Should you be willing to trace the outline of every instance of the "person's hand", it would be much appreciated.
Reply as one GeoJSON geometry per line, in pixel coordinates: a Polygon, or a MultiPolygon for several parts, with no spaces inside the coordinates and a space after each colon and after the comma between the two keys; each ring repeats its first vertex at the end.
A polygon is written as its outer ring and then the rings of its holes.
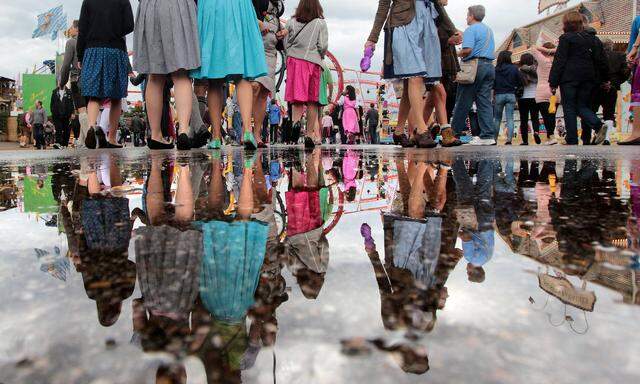
{"type": "Polygon", "coordinates": [[[638,49],[636,46],[634,46],[627,56],[627,61],[630,63],[636,62],[635,61],[637,57],[638,49]]]}
{"type": "Polygon", "coordinates": [[[82,69],[82,64],[79,60],[77,64],[78,69],[82,69]]]}
{"type": "Polygon", "coordinates": [[[364,48],[365,50],[369,48],[375,50],[376,43],[371,41],[367,41],[364,46],[364,48]]]}
{"type": "Polygon", "coordinates": [[[282,29],[276,33],[276,36],[278,40],[282,40],[287,37],[289,33],[287,29],[282,29]]]}
{"type": "Polygon", "coordinates": [[[259,25],[259,29],[260,29],[262,35],[266,35],[269,31],[268,25],[261,21],[258,21],[259,25]]]}
{"type": "Polygon", "coordinates": [[[462,33],[459,31],[452,36],[448,39],[448,44],[451,45],[460,45],[462,42],[462,33]]]}

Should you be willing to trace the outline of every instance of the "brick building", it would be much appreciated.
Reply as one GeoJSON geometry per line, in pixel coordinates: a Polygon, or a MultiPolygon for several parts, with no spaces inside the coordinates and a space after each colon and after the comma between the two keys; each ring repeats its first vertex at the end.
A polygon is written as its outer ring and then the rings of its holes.
{"type": "Polygon", "coordinates": [[[595,0],[593,1],[584,1],[574,6],[566,8],[527,25],[514,29],[503,43],[498,47],[498,51],[509,50],[513,52],[515,62],[524,52],[529,52],[532,46],[548,41],[556,41],[562,33],[562,19],[565,13],[576,10],[585,15],[590,20],[590,25],[598,31],[598,36],[602,39],[608,38],[614,42],[617,49],[622,51],[626,49],[629,40],[631,25],[635,15],[640,13],[640,0],[595,0]]]}

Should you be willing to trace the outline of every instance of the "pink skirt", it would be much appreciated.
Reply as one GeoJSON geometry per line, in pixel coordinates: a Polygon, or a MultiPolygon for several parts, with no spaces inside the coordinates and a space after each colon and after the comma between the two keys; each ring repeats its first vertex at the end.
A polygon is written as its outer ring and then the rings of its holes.
{"type": "Polygon", "coordinates": [[[321,76],[321,69],[319,65],[300,59],[289,57],[287,60],[287,76],[285,96],[286,101],[292,103],[297,103],[318,102],[321,76]]]}

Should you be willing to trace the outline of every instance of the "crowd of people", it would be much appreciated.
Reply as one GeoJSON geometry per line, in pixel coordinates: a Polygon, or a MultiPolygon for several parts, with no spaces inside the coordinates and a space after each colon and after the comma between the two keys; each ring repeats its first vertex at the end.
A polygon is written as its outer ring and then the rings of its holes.
{"type": "MultiPolygon", "coordinates": [[[[126,101],[129,80],[142,87],[146,126],[142,141],[151,149],[221,148],[224,144],[236,143],[253,150],[274,143],[299,144],[309,148],[325,143],[381,143],[382,112],[377,104],[360,105],[355,88],[349,85],[337,98],[331,73],[324,60],[328,50],[329,33],[320,0],[300,0],[286,24],[279,21],[285,12],[283,0],[242,0],[231,2],[216,0],[141,0],[135,18],[128,0],[84,0],[80,17],[70,30],[58,86],[52,96],[52,118],[56,147],[67,147],[72,130],[78,145],[93,148],[122,148],[117,130],[126,101]],[[279,100],[279,86],[276,76],[278,56],[286,57],[286,82],[283,102],[279,100]],[[133,32],[134,39],[132,65],[127,54],[126,36],[133,32]]],[[[514,110],[519,109],[521,145],[529,145],[530,127],[536,144],[542,144],[542,126],[547,137],[543,144],[611,144],[619,87],[632,76],[633,111],[639,110],[638,42],[639,21],[635,21],[627,56],[614,50],[612,41],[601,41],[585,16],[575,10],[563,14],[563,34],[558,41],[544,41],[514,62],[511,51],[497,52],[493,31],[484,21],[487,12],[482,5],[468,7],[467,28],[460,32],[446,12],[447,0],[381,0],[365,48],[373,52],[384,29],[382,79],[392,85],[399,100],[397,123],[391,136],[396,146],[425,148],[497,144],[504,117],[506,145],[512,144],[515,136],[514,110]],[[564,117],[555,116],[561,105],[564,117]],[[581,138],[578,129],[578,117],[581,121],[581,138]]],[[[36,148],[46,147],[45,130],[47,120],[38,106],[30,115],[36,148]]],[[[617,144],[632,145],[640,144],[640,119],[635,119],[631,136],[617,144]]]]}

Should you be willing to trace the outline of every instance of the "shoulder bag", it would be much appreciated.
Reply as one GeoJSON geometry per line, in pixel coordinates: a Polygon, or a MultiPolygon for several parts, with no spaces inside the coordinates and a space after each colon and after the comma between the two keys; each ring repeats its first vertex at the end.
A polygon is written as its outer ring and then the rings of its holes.
{"type": "MultiPolygon", "coordinates": [[[[478,65],[478,58],[473,58],[466,61],[462,61],[460,64],[460,71],[457,73],[455,81],[460,84],[473,84],[476,80],[478,65]]],[[[489,45],[493,32],[487,27],[489,30],[485,42],[483,46],[483,50],[487,48],[489,45]]]]}

